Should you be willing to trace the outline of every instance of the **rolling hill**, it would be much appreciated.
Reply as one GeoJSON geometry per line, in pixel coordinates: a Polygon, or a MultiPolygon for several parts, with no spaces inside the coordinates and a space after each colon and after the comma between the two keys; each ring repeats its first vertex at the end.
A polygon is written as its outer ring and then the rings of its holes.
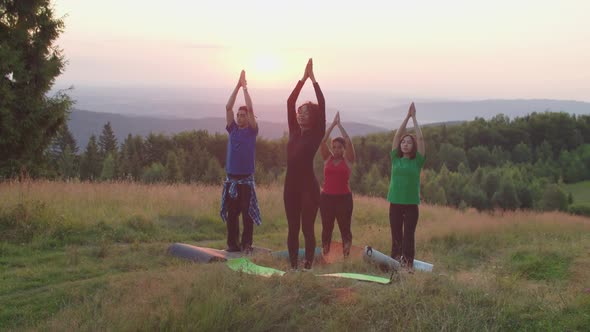
{"type": "MultiPolygon", "coordinates": [[[[93,112],[75,109],[71,113],[68,125],[81,150],[85,147],[91,134],[99,136],[105,123],[109,121],[120,144],[128,134],[146,136],[151,132],[155,133],[174,134],[182,131],[199,130],[206,130],[211,133],[225,133],[225,118],[217,117],[209,117],[197,119],[185,118],[177,118],[169,119],[145,116],[133,116],[111,113],[93,112]]],[[[263,121],[258,121],[261,138],[274,139],[282,137],[288,131],[286,123],[263,121]]],[[[385,128],[354,122],[345,122],[344,125],[349,135],[354,136],[360,136],[389,130],[385,128]]]]}

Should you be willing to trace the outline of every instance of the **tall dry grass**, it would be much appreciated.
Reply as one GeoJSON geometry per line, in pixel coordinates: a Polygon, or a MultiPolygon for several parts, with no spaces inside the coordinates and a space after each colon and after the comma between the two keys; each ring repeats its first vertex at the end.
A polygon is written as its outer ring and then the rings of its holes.
{"type": "MultiPolygon", "coordinates": [[[[417,258],[435,264],[434,272],[400,276],[390,287],[302,274],[268,279],[232,272],[223,265],[196,265],[167,257],[165,250],[171,239],[182,239],[186,242],[224,247],[225,229],[218,216],[221,186],[184,185],[146,185],[131,183],[97,183],[30,181],[0,183],[0,216],[8,216],[15,206],[39,202],[52,211],[41,216],[89,230],[87,237],[99,237],[102,230],[128,232],[128,236],[108,237],[86,242],[55,242],[50,231],[31,243],[0,242],[0,300],[7,309],[0,313],[0,324],[17,329],[29,327],[45,330],[299,330],[391,330],[402,326],[410,330],[546,330],[551,328],[575,330],[589,322],[590,294],[586,291],[590,277],[590,219],[561,213],[511,212],[479,213],[474,210],[461,211],[439,206],[421,205],[417,234],[417,258]],[[564,273],[542,263],[547,256],[563,261],[564,273]]],[[[354,195],[353,242],[359,246],[370,245],[388,254],[391,243],[386,199],[354,195]]],[[[281,184],[256,187],[264,224],[254,229],[255,244],[278,250],[286,250],[286,229],[281,184]]],[[[384,275],[379,269],[366,264],[358,257],[328,266],[315,265],[315,272],[356,272],[384,275]]],[[[254,258],[261,264],[286,269],[288,263],[268,258],[254,258]]],[[[316,222],[316,235],[318,242],[321,228],[318,215],[316,222]]],[[[333,238],[340,237],[337,227],[333,238]]]]}

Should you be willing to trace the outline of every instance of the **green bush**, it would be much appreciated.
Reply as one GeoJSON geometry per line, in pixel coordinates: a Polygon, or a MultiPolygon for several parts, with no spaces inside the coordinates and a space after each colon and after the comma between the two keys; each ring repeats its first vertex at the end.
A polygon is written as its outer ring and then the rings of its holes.
{"type": "Polygon", "coordinates": [[[142,176],[142,178],[143,182],[148,183],[156,183],[163,182],[165,179],[165,168],[161,163],[157,162],[156,163],[152,163],[150,167],[144,169],[142,176]]]}
{"type": "Polygon", "coordinates": [[[35,201],[23,202],[18,204],[7,211],[0,211],[0,240],[15,243],[29,243],[37,236],[50,234],[52,230],[60,225],[61,219],[56,216],[53,210],[48,207],[44,202],[35,201]]]}
{"type": "Polygon", "coordinates": [[[569,213],[579,215],[590,217],[590,204],[577,203],[575,204],[570,205],[568,209],[569,213]]]}
{"type": "Polygon", "coordinates": [[[545,188],[541,201],[541,205],[543,210],[548,211],[558,210],[562,211],[566,211],[568,203],[567,193],[557,184],[548,184],[545,188]]]}

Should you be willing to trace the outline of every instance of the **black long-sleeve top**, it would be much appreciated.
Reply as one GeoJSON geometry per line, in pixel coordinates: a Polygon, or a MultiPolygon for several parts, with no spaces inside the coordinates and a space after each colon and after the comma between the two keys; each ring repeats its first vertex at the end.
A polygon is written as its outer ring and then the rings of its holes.
{"type": "Polygon", "coordinates": [[[286,184],[297,187],[311,183],[317,182],[314,174],[313,165],[313,159],[325,134],[326,121],[325,120],[325,99],[318,83],[313,83],[314,88],[319,107],[318,114],[313,115],[314,119],[312,127],[302,132],[296,118],[296,101],[304,84],[304,81],[299,81],[287,101],[287,107],[289,131],[289,139],[287,147],[287,163],[286,184]]]}

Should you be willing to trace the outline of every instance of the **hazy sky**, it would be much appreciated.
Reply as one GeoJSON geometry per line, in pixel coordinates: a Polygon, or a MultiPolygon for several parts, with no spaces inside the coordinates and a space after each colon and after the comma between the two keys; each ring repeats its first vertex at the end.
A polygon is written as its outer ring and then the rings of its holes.
{"type": "Polygon", "coordinates": [[[233,87],[242,68],[246,69],[250,87],[288,89],[301,77],[307,59],[313,56],[316,77],[325,89],[386,92],[398,96],[454,98],[540,98],[590,100],[590,1],[525,0],[515,1],[280,1],[191,1],[103,0],[99,1],[55,0],[57,15],[65,15],[66,30],[58,42],[69,62],[66,71],[58,80],[59,85],[125,85],[219,87],[233,87]]]}

